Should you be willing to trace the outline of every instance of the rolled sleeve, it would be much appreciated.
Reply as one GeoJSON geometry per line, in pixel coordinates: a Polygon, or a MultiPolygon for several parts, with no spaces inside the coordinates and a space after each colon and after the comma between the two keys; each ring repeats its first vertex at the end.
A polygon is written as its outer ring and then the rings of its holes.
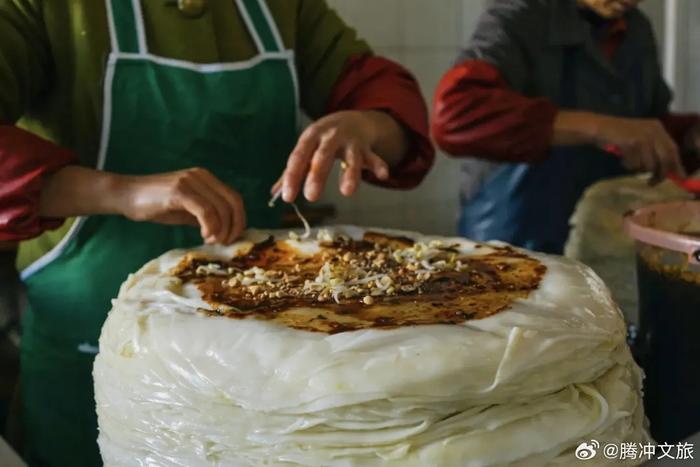
{"type": "Polygon", "coordinates": [[[469,60],[451,69],[442,79],[437,89],[433,107],[432,132],[436,144],[449,154],[457,156],[474,156],[495,161],[518,162],[536,162],[545,159],[551,143],[554,122],[558,109],[549,99],[527,97],[509,87],[494,66],[482,61],[469,60]]]}
{"type": "Polygon", "coordinates": [[[56,228],[64,222],[60,219],[48,219],[39,217],[39,202],[43,176],[76,161],[74,154],[15,126],[15,122],[45,93],[51,81],[51,59],[39,0],[0,0],[0,242],[14,242],[38,236],[45,230],[56,228]]]}
{"type": "Polygon", "coordinates": [[[60,227],[63,223],[64,219],[44,218],[39,216],[39,206],[43,177],[63,167],[78,162],[73,152],[59,147],[52,143],[14,126],[0,124],[0,242],[12,242],[33,238],[45,231],[60,227]]]}
{"type": "Polygon", "coordinates": [[[432,133],[437,144],[450,155],[468,156],[502,162],[536,162],[546,158],[551,144],[554,121],[559,108],[547,97],[527,94],[534,78],[532,50],[542,46],[547,9],[542,7],[543,2],[515,0],[511,1],[491,1],[482,15],[468,46],[460,54],[456,64],[442,79],[436,91],[432,113],[432,133]]]}

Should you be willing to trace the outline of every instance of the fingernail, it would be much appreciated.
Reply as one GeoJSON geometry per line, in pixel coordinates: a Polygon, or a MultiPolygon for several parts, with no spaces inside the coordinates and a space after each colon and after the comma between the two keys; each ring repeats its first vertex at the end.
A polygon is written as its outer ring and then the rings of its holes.
{"type": "Polygon", "coordinates": [[[282,196],[285,202],[289,202],[288,203],[293,201],[292,196],[292,191],[291,187],[286,184],[284,185],[283,186],[283,196],[282,196]]]}

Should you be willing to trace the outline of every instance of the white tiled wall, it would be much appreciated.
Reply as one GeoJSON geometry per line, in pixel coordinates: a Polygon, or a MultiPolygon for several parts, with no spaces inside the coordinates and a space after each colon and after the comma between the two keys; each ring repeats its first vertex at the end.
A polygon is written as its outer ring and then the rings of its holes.
{"type": "MultiPolygon", "coordinates": [[[[424,95],[430,103],[439,79],[455,59],[459,49],[470,35],[482,7],[483,0],[328,0],[346,22],[357,29],[360,35],[369,42],[377,53],[398,61],[409,68],[418,78],[424,95]]],[[[434,168],[420,187],[411,191],[391,191],[363,185],[355,196],[346,199],[338,193],[335,173],[326,191],[324,199],[335,204],[338,209],[338,217],[332,222],[417,230],[427,233],[456,234],[456,218],[458,205],[459,162],[439,154],[434,168]]]]}

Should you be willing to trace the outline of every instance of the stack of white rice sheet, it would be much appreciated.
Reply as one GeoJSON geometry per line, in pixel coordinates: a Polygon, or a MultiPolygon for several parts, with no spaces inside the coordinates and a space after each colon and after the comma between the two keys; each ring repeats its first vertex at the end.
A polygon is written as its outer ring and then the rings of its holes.
{"type": "MultiPolygon", "coordinates": [[[[575,450],[582,442],[617,443],[646,443],[651,441],[644,427],[640,373],[625,343],[625,324],[605,285],[590,269],[570,259],[527,253],[547,267],[538,288],[492,316],[458,323],[357,330],[332,334],[294,329],[269,320],[237,319],[206,312],[212,308],[195,285],[178,281],[171,273],[187,252],[172,251],[146,265],[125,282],[103,328],[94,369],[100,448],[106,466],[421,466],[569,466],[577,464],[575,450]]],[[[253,231],[232,247],[203,247],[194,253],[230,259],[270,233],[253,231]]],[[[457,248],[460,255],[484,255],[493,250],[464,239],[438,239],[457,248]]],[[[641,460],[608,460],[600,453],[586,465],[639,465],[641,460]]],[[[361,238],[364,229],[339,226],[329,233],[361,238]]],[[[318,248],[318,240],[293,240],[297,248],[308,252],[318,248]]],[[[403,236],[428,244],[437,238],[402,232],[403,236]]],[[[287,239],[287,232],[271,232],[278,239],[287,239]]]]}

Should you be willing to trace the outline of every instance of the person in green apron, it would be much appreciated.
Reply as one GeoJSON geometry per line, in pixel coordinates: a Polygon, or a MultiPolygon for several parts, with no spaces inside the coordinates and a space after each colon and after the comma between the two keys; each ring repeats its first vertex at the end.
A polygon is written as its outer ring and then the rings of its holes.
{"type": "Polygon", "coordinates": [[[20,261],[30,309],[24,314],[21,356],[21,386],[25,459],[31,466],[100,466],[91,371],[100,330],[118,288],[128,274],[169,249],[234,241],[246,226],[273,228],[279,226],[280,212],[267,206],[271,188],[282,190],[284,199],[291,202],[302,188],[308,200],[318,199],[334,161],[342,158],[346,167],[339,187],[344,194],[353,193],[362,174],[370,181],[401,189],[417,185],[428,169],[434,155],[427,136],[427,113],[414,79],[397,65],[373,55],[321,0],[272,1],[180,2],[180,11],[167,3],[120,0],[53,2],[40,9],[31,0],[0,1],[0,85],[0,111],[0,161],[0,222],[0,241],[32,240],[21,243],[20,261]],[[298,138],[300,108],[318,119],[298,138]],[[72,216],[61,230],[42,233],[72,216]],[[93,86],[102,82],[102,98],[93,86]],[[20,126],[10,125],[21,116],[20,126]]]}

